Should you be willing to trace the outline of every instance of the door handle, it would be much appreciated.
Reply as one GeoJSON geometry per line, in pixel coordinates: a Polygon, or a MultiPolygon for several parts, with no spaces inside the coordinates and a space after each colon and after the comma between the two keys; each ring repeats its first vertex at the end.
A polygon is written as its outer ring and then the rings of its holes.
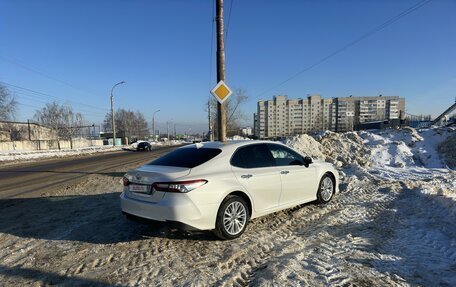
{"type": "Polygon", "coordinates": [[[241,175],[241,178],[246,179],[250,178],[254,175],[248,174],[244,175],[241,175]]]}
{"type": "Polygon", "coordinates": [[[284,174],[288,174],[289,172],[290,171],[284,170],[279,173],[284,174]]]}

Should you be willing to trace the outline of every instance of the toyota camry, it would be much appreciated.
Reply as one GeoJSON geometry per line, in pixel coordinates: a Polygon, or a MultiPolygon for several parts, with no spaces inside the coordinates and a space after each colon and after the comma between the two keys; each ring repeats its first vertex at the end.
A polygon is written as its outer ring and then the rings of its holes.
{"type": "Polygon", "coordinates": [[[267,141],[234,141],[225,143],[217,142],[197,143],[179,148],[136,169],[128,172],[123,179],[124,189],[120,197],[122,212],[127,215],[180,225],[190,229],[211,230],[221,239],[233,239],[239,237],[245,230],[249,220],[311,201],[316,201],[321,204],[327,204],[338,191],[338,172],[330,163],[315,161],[280,143],[267,141]]]}

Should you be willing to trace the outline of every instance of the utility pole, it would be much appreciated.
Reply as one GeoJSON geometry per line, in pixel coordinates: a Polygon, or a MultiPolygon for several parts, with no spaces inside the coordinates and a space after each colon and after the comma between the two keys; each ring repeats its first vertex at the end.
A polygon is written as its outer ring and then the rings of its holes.
{"type": "Polygon", "coordinates": [[[31,140],[31,133],[30,120],[27,120],[28,126],[28,138],[30,142],[31,140]]]}
{"type": "MultiPolygon", "coordinates": [[[[217,41],[217,82],[225,81],[225,63],[224,40],[224,35],[223,12],[223,0],[216,0],[216,19],[217,41]]],[[[218,101],[217,106],[217,113],[218,135],[218,140],[222,142],[226,142],[226,119],[225,104],[220,104],[218,101]]]]}
{"type": "Polygon", "coordinates": [[[160,112],[160,110],[156,110],[153,114],[152,123],[153,134],[154,142],[156,141],[156,137],[155,126],[155,114],[159,112],[160,112]]]}
{"type": "Polygon", "coordinates": [[[116,144],[116,138],[115,123],[114,106],[114,104],[113,95],[111,91],[111,110],[112,122],[113,138],[113,146],[117,145],[116,144]]]}
{"type": "Polygon", "coordinates": [[[209,129],[209,141],[213,141],[213,137],[212,122],[211,108],[210,99],[208,102],[208,113],[209,129]]]}
{"type": "Polygon", "coordinates": [[[121,81],[113,86],[111,90],[111,109],[112,119],[113,137],[113,146],[117,145],[116,144],[116,135],[115,120],[114,109],[114,105],[113,92],[115,87],[121,84],[124,84],[125,82],[126,81],[121,81]]]}

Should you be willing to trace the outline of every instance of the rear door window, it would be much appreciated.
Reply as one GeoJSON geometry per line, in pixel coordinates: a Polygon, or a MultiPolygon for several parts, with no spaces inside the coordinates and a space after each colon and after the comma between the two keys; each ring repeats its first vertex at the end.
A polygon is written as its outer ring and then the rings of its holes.
{"type": "Polygon", "coordinates": [[[255,168],[268,167],[275,166],[275,161],[270,151],[266,144],[254,144],[238,148],[231,159],[231,165],[242,168],[255,168]]]}
{"type": "Polygon", "coordinates": [[[202,164],[217,156],[217,155],[221,153],[221,149],[211,148],[204,148],[188,147],[177,149],[147,164],[150,165],[171,166],[180,167],[193,168],[202,164]]]}
{"type": "Polygon", "coordinates": [[[303,157],[294,151],[286,147],[280,145],[274,144],[268,144],[268,146],[274,159],[277,166],[299,165],[304,165],[304,162],[303,157]]]}

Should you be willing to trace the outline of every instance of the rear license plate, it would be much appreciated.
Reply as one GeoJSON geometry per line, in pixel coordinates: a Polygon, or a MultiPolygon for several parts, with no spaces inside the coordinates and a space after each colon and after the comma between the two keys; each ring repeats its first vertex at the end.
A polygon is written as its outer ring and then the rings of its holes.
{"type": "Polygon", "coordinates": [[[130,184],[129,186],[129,190],[132,192],[141,193],[145,193],[149,194],[150,192],[150,185],[138,185],[130,184]]]}

